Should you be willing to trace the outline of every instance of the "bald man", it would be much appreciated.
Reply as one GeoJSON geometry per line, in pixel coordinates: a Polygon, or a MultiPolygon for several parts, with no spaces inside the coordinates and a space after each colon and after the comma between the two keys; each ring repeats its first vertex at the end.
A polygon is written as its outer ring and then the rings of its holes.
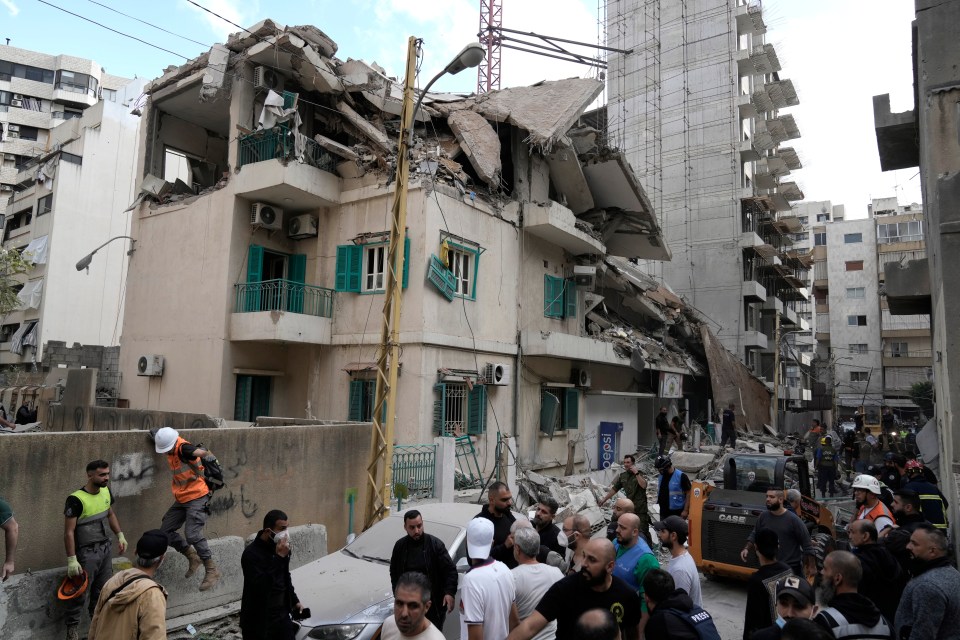
{"type": "Polygon", "coordinates": [[[640,534],[641,519],[635,514],[624,514],[619,518],[615,546],[615,562],[614,575],[621,579],[637,592],[642,604],[642,617],[640,625],[641,634],[648,618],[647,606],[643,596],[643,580],[649,571],[659,568],[659,564],[655,555],[640,534]]]}
{"type": "Polygon", "coordinates": [[[566,560],[568,568],[567,573],[573,574],[578,573],[582,564],[582,555],[587,543],[591,538],[591,525],[589,520],[580,513],[565,519],[562,530],[567,539],[567,547],[566,560]]]}
{"type": "Polygon", "coordinates": [[[616,537],[616,530],[619,517],[625,513],[634,513],[634,504],[629,498],[620,498],[614,501],[611,520],[607,528],[607,539],[613,541],[616,537]]]}
{"type": "Polygon", "coordinates": [[[557,640],[573,640],[577,638],[576,625],[582,614],[593,609],[605,609],[614,615],[624,640],[640,640],[641,601],[635,590],[614,575],[615,551],[611,542],[602,538],[587,542],[583,549],[584,564],[579,573],[568,576],[553,585],[544,596],[533,613],[510,633],[508,640],[529,640],[551,621],[557,620],[557,640]]]}

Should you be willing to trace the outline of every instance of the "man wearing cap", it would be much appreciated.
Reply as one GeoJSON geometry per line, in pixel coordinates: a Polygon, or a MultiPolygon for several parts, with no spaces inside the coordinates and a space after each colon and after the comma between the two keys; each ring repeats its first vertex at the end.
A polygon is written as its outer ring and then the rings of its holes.
{"type": "Polygon", "coordinates": [[[142,536],[136,546],[135,568],[127,569],[116,574],[105,584],[95,610],[87,638],[91,640],[167,640],[165,620],[167,592],[153,579],[163,560],[168,546],[168,536],[160,530],[150,530],[142,536]]]}
{"type": "Polygon", "coordinates": [[[584,547],[584,564],[579,573],[567,576],[552,586],[543,597],[533,613],[510,633],[508,640],[530,640],[551,621],[557,620],[557,640],[578,640],[576,625],[583,613],[598,608],[610,611],[614,616],[625,640],[639,640],[641,633],[641,601],[635,590],[613,574],[615,563],[614,548],[610,541],[603,539],[592,539],[584,547]]]}
{"type": "Polygon", "coordinates": [[[749,552],[754,550],[759,532],[765,529],[771,529],[777,534],[779,549],[777,559],[783,561],[799,576],[804,575],[803,567],[806,563],[806,573],[812,576],[815,571],[815,563],[812,555],[814,551],[808,530],[799,517],[795,514],[786,510],[783,503],[783,489],[769,488],[766,493],[765,502],[767,510],[761,513],[741,552],[741,560],[746,564],[749,552]]]}
{"type": "Polygon", "coordinates": [[[92,615],[102,588],[113,575],[112,562],[112,542],[109,531],[116,534],[121,555],[126,551],[127,543],[112,507],[113,501],[109,488],[110,470],[109,463],[104,460],[94,460],[86,465],[87,481],[85,485],[67,497],[64,510],[65,521],[64,541],[67,558],[67,576],[73,578],[86,571],[89,586],[86,593],[66,601],[66,640],[76,640],[79,636],[78,627],[85,599],[89,598],[88,610],[92,615]]]}
{"type": "Polygon", "coordinates": [[[948,527],[946,512],[949,505],[947,500],[937,486],[929,482],[924,475],[924,465],[919,461],[914,459],[905,462],[906,480],[901,486],[902,489],[914,491],[918,494],[921,504],[921,510],[924,517],[936,527],[945,531],[948,527]]]}
{"type": "Polygon", "coordinates": [[[818,489],[822,497],[826,497],[828,486],[831,498],[837,494],[835,482],[836,478],[837,467],[839,460],[839,455],[833,445],[832,438],[830,435],[826,435],[820,440],[820,445],[816,450],[814,456],[814,462],[817,473],[818,485],[818,489]]]}
{"type": "MultiPolygon", "coordinates": [[[[649,545],[653,543],[649,531],[651,522],[649,514],[647,495],[646,491],[648,483],[642,472],[636,465],[634,455],[626,454],[623,459],[623,465],[624,471],[620,473],[607,493],[598,503],[601,507],[614,495],[621,490],[634,507],[630,510],[641,519],[640,532],[649,545]]],[[[619,516],[615,515],[611,524],[615,526],[616,520],[619,516]]]]}
{"type": "Polygon", "coordinates": [[[889,508],[880,501],[881,490],[879,482],[876,478],[862,474],[856,477],[852,486],[855,500],[858,510],[855,519],[866,519],[873,522],[881,536],[885,535],[884,530],[895,525],[895,519],[889,508]]]}
{"type": "Polygon", "coordinates": [[[290,550],[287,515],[283,511],[274,509],[268,512],[263,519],[263,528],[242,553],[241,564],[243,575],[243,588],[239,623],[245,640],[294,640],[298,626],[291,619],[291,613],[302,611],[303,607],[294,589],[290,573],[290,550]]]}
{"type": "Polygon", "coordinates": [[[505,564],[491,557],[494,538],[494,524],[488,519],[476,516],[467,525],[467,552],[470,569],[462,578],[460,612],[461,640],[476,640],[505,638],[509,632],[511,615],[516,592],[513,575],[505,564]]]}
{"type": "Polygon", "coordinates": [[[670,562],[666,569],[674,578],[675,588],[684,590],[690,597],[695,605],[699,607],[703,606],[700,581],[696,565],[685,546],[689,531],[687,522],[677,516],[669,516],[654,525],[662,545],[670,552],[671,558],[670,562]]]}
{"type": "Polygon", "coordinates": [[[189,563],[184,579],[193,576],[202,564],[205,569],[204,578],[199,587],[199,591],[205,591],[216,585],[220,578],[220,573],[216,566],[203,531],[209,512],[210,491],[204,479],[202,459],[217,460],[208,450],[195,446],[183,439],[175,429],[165,427],[158,430],[154,437],[156,452],[165,454],[172,473],[172,490],[175,501],[162,518],[161,529],[168,534],[170,546],[185,556],[189,563]],[[185,540],[177,531],[184,526],[185,540]]]}
{"type": "Polygon", "coordinates": [[[758,532],[756,540],[756,552],[761,567],[749,577],[747,584],[747,596],[745,612],[743,640],[749,640],[755,631],[770,626],[776,618],[775,601],[774,595],[777,582],[793,574],[791,568],[784,563],[776,560],[779,544],[777,535],[772,529],[764,529],[758,532]]]}
{"type": "Polygon", "coordinates": [[[828,630],[838,639],[867,638],[892,638],[892,627],[885,619],[876,605],[857,591],[862,577],[862,569],[859,561],[850,551],[833,551],[825,557],[821,579],[821,605],[825,605],[814,617],[815,622],[828,630]]]}
{"type": "Polygon", "coordinates": [[[0,529],[3,530],[5,538],[5,555],[3,564],[0,568],[0,581],[5,581],[14,574],[15,568],[15,557],[18,541],[19,527],[12,509],[8,503],[0,498],[0,529]]]}
{"type": "Polygon", "coordinates": [[[659,471],[658,486],[658,502],[661,520],[671,515],[677,515],[686,521],[689,511],[689,495],[692,488],[692,484],[688,477],[680,470],[674,467],[670,456],[658,456],[655,461],[655,468],[659,471]]]}
{"type": "Polygon", "coordinates": [[[802,619],[810,619],[816,611],[814,589],[806,580],[797,576],[788,576],[778,581],[775,588],[776,600],[776,619],[772,625],[754,633],[750,640],[780,640],[782,627],[787,621],[795,618],[802,619]]]}

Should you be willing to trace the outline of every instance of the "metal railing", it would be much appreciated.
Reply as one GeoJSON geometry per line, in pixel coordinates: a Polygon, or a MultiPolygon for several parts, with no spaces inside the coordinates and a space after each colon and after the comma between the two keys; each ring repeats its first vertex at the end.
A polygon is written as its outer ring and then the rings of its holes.
{"type": "Polygon", "coordinates": [[[319,317],[332,318],[334,292],[333,290],[281,279],[249,283],[240,283],[235,285],[235,312],[285,311],[319,317]]]}
{"type": "MultiPolygon", "coordinates": [[[[294,140],[294,133],[282,127],[278,127],[268,131],[259,131],[240,137],[238,153],[238,167],[254,163],[277,159],[282,160],[298,160],[294,140]]],[[[336,159],[313,140],[303,137],[303,151],[301,161],[324,171],[333,172],[336,164],[336,159]]]]}
{"type": "Polygon", "coordinates": [[[437,444],[419,444],[417,445],[395,445],[393,453],[392,470],[394,482],[404,484],[407,488],[410,496],[417,495],[424,497],[434,498],[435,472],[437,444]]]}

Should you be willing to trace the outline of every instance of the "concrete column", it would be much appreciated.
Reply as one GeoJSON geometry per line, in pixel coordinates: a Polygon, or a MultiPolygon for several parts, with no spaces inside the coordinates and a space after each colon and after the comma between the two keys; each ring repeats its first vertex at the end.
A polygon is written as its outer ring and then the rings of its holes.
{"type": "Polygon", "coordinates": [[[454,502],[456,460],[455,451],[455,439],[447,437],[437,437],[433,440],[437,446],[435,461],[434,484],[434,495],[442,503],[454,502]]]}

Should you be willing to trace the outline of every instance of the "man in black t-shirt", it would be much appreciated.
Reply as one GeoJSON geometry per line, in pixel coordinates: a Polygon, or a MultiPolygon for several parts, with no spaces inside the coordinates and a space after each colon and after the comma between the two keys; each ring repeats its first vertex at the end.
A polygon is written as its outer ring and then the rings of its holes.
{"type": "Polygon", "coordinates": [[[641,601],[637,593],[621,580],[613,575],[615,552],[611,542],[604,539],[594,539],[587,544],[584,554],[584,565],[579,574],[568,576],[553,585],[545,594],[533,613],[510,633],[508,640],[528,640],[537,634],[551,621],[557,620],[556,640],[572,640],[576,639],[576,623],[583,613],[598,608],[610,611],[616,619],[624,640],[640,640],[641,601]]]}
{"type": "Polygon", "coordinates": [[[792,569],[786,564],[777,560],[779,541],[777,533],[771,529],[762,529],[757,533],[755,543],[757,556],[761,566],[747,581],[747,598],[744,619],[743,640],[749,640],[757,630],[770,626],[776,618],[774,591],[778,581],[793,574],[792,569]]]}
{"type": "Polygon", "coordinates": [[[490,485],[488,489],[488,503],[475,518],[484,518],[490,520],[494,525],[494,538],[491,557],[502,562],[512,569],[518,564],[513,554],[513,541],[509,531],[516,518],[511,509],[513,504],[511,491],[506,483],[498,481],[490,485]]]}

